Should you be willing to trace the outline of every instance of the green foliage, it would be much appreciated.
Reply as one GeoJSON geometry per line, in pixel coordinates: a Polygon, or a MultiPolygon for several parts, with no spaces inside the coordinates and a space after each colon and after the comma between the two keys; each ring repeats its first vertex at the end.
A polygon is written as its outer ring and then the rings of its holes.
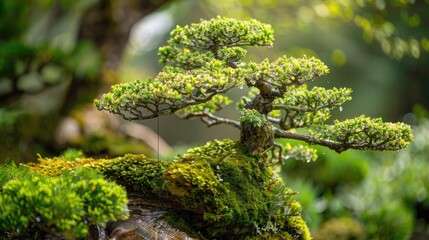
{"type": "Polygon", "coordinates": [[[427,37],[421,36],[417,31],[426,17],[424,13],[429,9],[429,5],[427,1],[416,2],[412,1],[372,1],[366,0],[355,3],[357,5],[346,6],[346,8],[356,8],[357,12],[353,18],[354,24],[363,30],[364,38],[370,42],[374,40],[378,42],[384,53],[394,58],[400,59],[406,55],[408,55],[414,58],[419,58],[422,50],[429,53],[429,41],[427,37]],[[408,36],[403,34],[403,29],[412,29],[408,36]]]}
{"type": "MultiPolygon", "coordinates": [[[[11,40],[11,41],[0,42],[0,75],[8,81],[10,85],[8,91],[17,91],[17,89],[13,89],[13,84],[17,84],[18,90],[23,91],[29,89],[24,85],[25,77],[34,76],[37,83],[42,89],[43,85],[48,86],[58,84],[67,80],[63,76],[93,77],[97,74],[100,67],[100,58],[92,44],[87,42],[80,42],[72,52],[66,52],[55,48],[51,48],[43,44],[33,46],[25,44],[20,41],[11,40]]],[[[40,89],[34,89],[28,92],[35,92],[40,89]]],[[[4,90],[3,94],[8,92],[4,90]]]]}
{"type": "Polygon", "coordinates": [[[416,211],[416,209],[427,209],[429,201],[427,195],[429,190],[427,185],[428,179],[428,170],[427,155],[429,151],[428,143],[427,139],[429,130],[428,120],[424,118],[419,120],[419,125],[414,127],[414,132],[416,140],[406,149],[395,155],[385,155],[385,158],[378,160],[374,159],[367,177],[361,186],[338,196],[338,199],[349,206],[353,206],[352,211],[357,212],[362,222],[365,226],[371,239],[384,239],[388,238],[397,239],[409,239],[413,231],[421,231],[420,227],[417,223],[420,210],[416,211]]]}
{"type": "Polygon", "coordinates": [[[381,118],[373,119],[363,116],[357,118],[344,121],[343,122],[335,121],[334,125],[323,127],[321,131],[316,135],[322,138],[331,140],[337,142],[343,143],[346,145],[352,145],[359,143],[362,143],[354,148],[359,149],[390,150],[395,150],[407,147],[409,142],[413,141],[413,136],[411,133],[411,128],[409,125],[402,123],[386,123],[382,122],[381,118]]]}
{"type": "Polygon", "coordinates": [[[218,17],[210,20],[201,20],[200,23],[188,25],[183,27],[178,26],[171,32],[167,47],[161,47],[159,51],[160,61],[163,65],[169,65],[178,66],[185,69],[191,69],[203,67],[209,61],[214,58],[222,61],[228,66],[229,63],[239,62],[246,54],[246,50],[240,47],[245,46],[271,46],[274,39],[273,35],[273,31],[270,25],[263,24],[253,19],[249,21],[241,21],[230,18],[218,17]]]}
{"type": "Polygon", "coordinates": [[[56,140],[54,135],[56,127],[60,120],[67,115],[74,106],[81,106],[94,98],[100,82],[101,57],[96,45],[103,45],[97,41],[95,45],[90,37],[79,34],[88,25],[79,23],[85,21],[83,17],[90,6],[96,4],[97,0],[62,1],[38,0],[29,2],[23,1],[5,0],[0,2],[0,65],[0,100],[1,104],[0,122],[8,120],[8,127],[0,123],[0,132],[4,137],[0,139],[0,152],[3,158],[10,158],[22,162],[31,161],[36,153],[56,154],[61,150],[59,146],[52,144],[56,140]],[[58,101],[49,101],[54,98],[58,101]]]}
{"type": "Polygon", "coordinates": [[[300,191],[296,195],[296,199],[302,206],[302,216],[308,225],[309,229],[314,233],[314,229],[318,228],[323,218],[322,214],[320,212],[318,204],[320,204],[320,200],[318,195],[319,193],[318,189],[314,187],[314,184],[310,181],[303,178],[301,179],[295,176],[287,178],[283,178],[288,184],[292,189],[297,189],[300,191]]]}
{"type": "Polygon", "coordinates": [[[186,107],[206,102],[212,99],[214,95],[225,92],[239,84],[239,79],[237,79],[237,72],[230,69],[223,71],[210,71],[196,70],[185,72],[177,68],[168,67],[154,79],[148,79],[144,81],[136,81],[131,83],[121,84],[113,86],[111,92],[103,95],[103,101],[94,100],[96,107],[100,110],[106,110],[113,113],[122,115],[126,119],[132,120],[153,118],[159,115],[164,115],[173,113],[178,110],[186,107]]]}
{"type": "Polygon", "coordinates": [[[189,106],[176,112],[179,116],[183,115],[184,116],[189,112],[196,112],[213,113],[232,103],[232,100],[226,96],[220,95],[214,95],[212,99],[206,102],[200,104],[194,105],[189,106]]]}
{"type": "MultiPolygon", "coordinates": [[[[28,174],[23,178],[18,178],[19,174],[13,179],[6,182],[1,188],[0,201],[0,231],[7,232],[12,236],[17,235],[25,235],[29,229],[34,229],[52,234],[69,238],[84,237],[88,232],[88,227],[92,225],[104,225],[109,221],[123,219],[128,216],[126,192],[122,187],[103,179],[100,175],[85,169],[79,169],[75,172],[64,172],[60,177],[47,177],[37,174],[28,174]]],[[[13,171],[17,172],[13,167],[9,167],[13,171]]]]}
{"type": "Polygon", "coordinates": [[[245,109],[240,112],[240,116],[239,121],[242,122],[248,122],[254,126],[255,127],[260,127],[266,124],[267,122],[266,117],[254,109],[245,109]]]}
{"type": "Polygon", "coordinates": [[[22,111],[11,111],[4,108],[0,108],[0,128],[3,129],[9,129],[13,128],[14,124],[17,120],[23,114],[22,111]]]}
{"type": "Polygon", "coordinates": [[[14,41],[9,42],[0,42],[0,75],[4,77],[9,77],[14,75],[18,75],[23,72],[23,67],[28,64],[37,56],[38,50],[37,48],[27,46],[20,42],[14,41]]]}
{"type": "Polygon", "coordinates": [[[368,206],[368,208],[363,211],[360,216],[362,220],[366,227],[367,234],[369,239],[379,240],[386,239],[409,239],[411,236],[413,228],[413,216],[411,212],[406,208],[402,205],[395,202],[387,203],[379,205],[368,206]]]}
{"type": "Polygon", "coordinates": [[[286,157],[286,159],[290,158],[307,162],[314,161],[317,159],[317,150],[315,149],[304,146],[305,145],[292,146],[288,143],[286,143],[285,146],[285,151],[287,152],[286,157]]]}
{"type": "Polygon", "coordinates": [[[76,46],[68,57],[64,59],[65,64],[68,70],[76,76],[80,78],[85,78],[92,79],[98,76],[102,64],[102,60],[99,53],[93,43],[84,41],[80,41],[76,46]]]}
{"type": "Polygon", "coordinates": [[[29,172],[28,168],[24,167],[20,165],[17,166],[14,162],[10,161],[6,161],[4,164],[0,164],[0,188],[10,180],[24,180],[28,178],[29,172]]]}
{"type": "Polygon", "coordinates": [[[284,129],[288,129],[306,127],[313,125],[318,125],[322,124],[331,117],[330,111],[334,108],[339,107],[345,102],[351,100],[350,94],[352,93],[351,89],[343,88],[339,89],[335,88],[327,90],[326,88],[315,87],[308,91],[306,85],[301,86],[293,89],[286,93],[287,98],[277,99],[274,103],[274,109],[284,111],[285,113],[283,118],[281,118],[281,127],[284,129]]]}
{"type": "Polygon", "coordinates": [[[249,63],[248,76],[246,76],[246,81],[249,86],[257,86],[258,82],[267,82],[274,88],[283,93],[287,92],[289,87],[294,85],[299,86],[314,80],[315,78],[329,73],[328,67],[320,60],[313,57],[309,57],[305,56],[301,58],[296,58],[283,56],[272,62],[266,59],[260,63],[251,62],[249,63]]]}
{"type": "Polygon", "coordinates": [[[292,159],[308,163],[314,161],[318,158],[317,151],[316,149],[303,145],[292,145],[289,143],[277,144],[276,142],[276,147],[278,147],[278,150],[274,148],[271,152],[271,156],[268,158],[274,159],[278,159],[279,163],[284,163],[285,160],[292,159]]]}
{"type": "MultiPolygon", "coordinates": [[[[418,124],[412,128],[416,140],[406,149],[397,153],[385,154],[381,155],[373,153],[346,152],[339,154],[319,148],[319,161],[306,164],[294,161],[287,161],[284,165],[282,175],[293,189],[301,189],[297,199],[303,204],[303,216],[313,230],[319,229],[318,225],[312,225],[313,219],[320,219],[325,222],[332,218],[352,217],[361,224],[366,234],[366,239],[409,239],[413,233],[425,231],[427,223],[421,219],[428,206],[428,168],[427,157],[429,150],[428,143],[429,121],[425,118],[417,119],[418,124]],[[305,199],[300,198],[305,195],[306,191],[312,191],[318,198],[311,203],[319,207],[309,207],[305,199]],[[311,190],[307,190],[299,184],[299,179],[306,179],[306,183],[310,183],[311,190]],[[316,218],[312,215],[318,214],[316,218]]],[[[321,225],[319,230],[313,233],[316,240],[320,232],[326,232],[326,224],[321,225]]],[[[330,239],[334,237],[327,232],[323,239],[330,239]]],[[[340,225],[332,226],[331,230],[337,230],[342,228],[340,225]]],[[[418,116],[426,116],[420,109],[418,116]]]]}
{"type": "Polygon", "coordinates": [[[228,124],[241,130],[241,142],[252,154],[261,155],[274,147],[274,138],[286,138],[299,140],[328,147],[338,152],[349,149],[398,150],[407,146],[413,139],[410,126],[400,123],[384,123],[379,119],[370,119],[363,116],[342,122],[335,121],[334,125],[326,125],[326,121],[331,117],[330,111],[338,107],[342,110],[341,105],[350,99],[351,90],[346,88],[335,88],[327,90],[319,87],[308,89],[306,84],[329,72],[328,67],[320,60],[314,57],[297,58],[282,56],[272,62],[266,59],[259,63],[253,62],[247,63],[241,62],[246,52],[242,47],[249,46],[271,46],[274,39],[272,27],[254,20],[242,21],[229,18],[218,17],[207,21],[202,19],[199,23],[178,27],[171,32],[168,45],[159,49],[160,61],[165,67],[156,78],[113,86],[110,92],[103,95],[101,100],[95,100],[96,107],[100,110],[106,110],[129,120],[141,120],[177,112],[179,116],[186,119],[199,118],[209,126],[220,124],[228,124]],[[238,104],[240,111],[239,121],[216,116],[215,113],[232,101],[221,95],[235,87],[243,87],[244,83],[249,89],[249,96],[242,99],[238,104]],[[310,128],[311,132],[294,132],[295,128],[310,128]]]}

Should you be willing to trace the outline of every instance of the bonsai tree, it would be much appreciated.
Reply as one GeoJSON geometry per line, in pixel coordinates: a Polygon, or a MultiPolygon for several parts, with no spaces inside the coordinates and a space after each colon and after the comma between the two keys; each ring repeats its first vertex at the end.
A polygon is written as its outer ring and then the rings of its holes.
{"type": "MultiPolygon", "coordinates": [[[[118,114],[129,120],[141,120],[174,113],[183,119],[199,118],[209,126],[227,124],[241,130],[240,141],[227,140],[210,142],[203,146],[192,148],[171,162],[155,160],[143,155],[130,154],[112,159],[95,159],[82,156],[71,157],[72,162],[61,158],[39,158],[39,163],[26,165],[24,169],[0,182],[0,208],[11,214],[3,215],[6,224],[0,225],[0,236],[10,237],[31,235],[32,231],[46,233],[68,238],[83,237],[88,231],[85,224],[92,225],[97,236],[112,236],[121,229],[120,224],[137,227],[125,232],[143,237],[149,232],[148,225],[152,225],[152,219],[140,218],[142,210],[157,211],[153,219],[163,218],[171,225],[198,239],[311,239],[310,232],[303,218],[300,204],[292,197],[296,194],[271,170],[269,157],[280,160],[291,157],[308,161],[316,158],[315,150],[302,146],[281,145],[275,142],[276,138],[294,139],[331,148],[338,152],[351,149],[396,150],[407,146],[413,137],[409,126],[401,123],[384,123],[379,119],[371,119],[364,116],[342,122],[336,121],[331,126],[325,123],[331,111],[350,99],[351,89],[340,89],[308,88],[307,83],[328,72],[328,68],[318,59],[307,57],[297,59],[283,56],[272,62],[268,61],[244,63],[245,46],[271,46],[274,38],[272,28],[255,20],[245,21],[219,17],[173,30],[168,45],[160,48],[159,53],[161,62],[165,67],[156,77],[113,86],[111,92],[103,95],[101,101],[95,100],[96,108],[118,114]],[[64,220],[56,221],[56,205],[49,206],[49,189],[57,189],[58,182],[62,187],[60,197],[69,190],[71,202],[80,203],[67,212],[80,214],[62,214],[64,220]],[[250,91],[237,104],[241,116],[237,120],[220,117],[217,112],[232,102],[225,94],[234,87],[245,87],[250,91]],[[128,193],[130,224],[122,222],[105,227],[107,221],[114,221],[128,217],[123,186],[128,193]],[[35,214],[29,214],[40,208],[39,204],[22,206],[23,198],[47,206],[35,214]],[[28,169],[31,175],[23,181],[14,180],[28,169]],[[22,228],[31,228],[26,233],[22,233],[22,228]],[[36,188],[43,192],[34,194],[36,188]],[[74,224],[64,225],[64,221],[74,224]]],[[[155,236],[164,228],[154,227],[155,236]]],[[[7,167],[3,172],[10,172],[11,167],[7,167]]]]}
{"type": "Polygon", "coordinates": [[[379,118],[373,119],[362,115],[356,118],[343,121],[335,120],[332,125],[326,124],[332,110],[336,108],[342,109],[342,103],[351,100],[351,89],[345,88],[326,89],[319,87],[308,88],[307,84],[330,71],[322,61],[314,57],[295,58],[283,56],[273,61],[266,59],[261,62],[244,62],[248,46],[272,47],[274,38],[272,27],[256,20],[242,21],[229,18],[218,17],[210,20],[202,20],[198,23],[184,26],[178,26],[172,31],[167,45],[159,48],[160,63],[165,67],[156,77],[113,86],[110,92],[103,95],[101,101],[95,99],[95,104],[98,109],[121,115],[126,120],[142,120],[175,113],[182,119],[200,118],[208,127],[220,124],[228,124],[241,130],[240,142],[251,155],[265,156],[271,149],[272,155],[280,160],[292,157],[308,161],[316,159],[315,150],[304,146],[293,147],[289,145],[283,146],[274,141],[279,138],[294,139],[327,147],[339,153],[348,149],[397,150],[406,147],[413,138],[410,126],[403,123],[385,123],[379,118]],[[239,119],[228,119],[215,114],[233,101],[225,95],[230,89],[248,87],[249,93],[240,100],[237,105],[240,112],[239,119]]]}

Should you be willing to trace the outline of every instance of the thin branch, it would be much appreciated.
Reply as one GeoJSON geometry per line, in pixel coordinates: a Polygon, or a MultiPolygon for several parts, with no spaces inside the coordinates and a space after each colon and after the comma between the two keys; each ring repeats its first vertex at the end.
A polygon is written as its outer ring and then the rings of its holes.
{"type": "Polygon", "coordinates": [[[330,108],[335,107],[335,102],[331,102],[333,103],[330,103],[313,107],[308,108],[306,107],[301,107],[288,105],[278,104],[273,105],[273,109],[276,110],[285,110],[301,112],[312,112],[320,110],[326,108],[330,108]]]}
{"type": "Polygon", "coordinates": [[[314,136],[285,131],[277,128],[273,126],[274,133],[276,138],[285,138],[299,140],[306,142],[312,145],[315,144],[327,147],[339,153],[340,153],[349,149],[366,150],[380,150],[378,151],[390,150],[383,145],[392,140],[388,139],[380,143],[374,143],[373,141],[365,142],[359,142],[355,141],[351,142],[346,139],[344,139],[340,142],[325,139],[321,139],[314,136]]]}
{"type": "Polygon", "coordinates": [[[197,118],[197,117],[201,118],[202,121],[207,124],[208,128],[215,125],[224,124],[230,125],[239,129],[241,129],[240,124],[238,121],[233,120],[220,117],[215,115],[211,113],[203,112],[190,112],[182,115],[181,118],[186,119],[197,118]]]}
{"type": "Polygon", "coordinates": [[[321,139],[315,137],[310,135],[307,135],[291,132],[286,131],[273,127],[274,133],[276,138],[285,138],[299,140],[306,142],[312,145],[316,144],[327,147],[339,153],[351,148],[358,149],[362,149],[357,145],[352,145],[349,143],[341,143],[329,140],[321,139]]]}
{"type": "Polygon", "coordinates": [[[281,125],[279,124],[281,124],[281,120],[280,118],[276,118],[268,116],[267,115],[267,120],[272,123],[275,124],[281,125]]]}
{"type": "Polygon", "coordinates": [[[262,81],[272,86],[274,86],[280,88],[282,87],[282,85],[275,82],[274,82],[264,79],[259,80],[262,81]]]}
{"type": "Polygon", "coordinates": [[[273,158],[275,157],[277,158],[279,163],[282,164],[284,163],[283,160],[284,155],[283,157],[284,148],[283,145],[277,142],[274,142],[272,149],[271,148],[273,158]],[[275,156],[275,151],[276,147],[278,150],[278,156],[275,156]]]}

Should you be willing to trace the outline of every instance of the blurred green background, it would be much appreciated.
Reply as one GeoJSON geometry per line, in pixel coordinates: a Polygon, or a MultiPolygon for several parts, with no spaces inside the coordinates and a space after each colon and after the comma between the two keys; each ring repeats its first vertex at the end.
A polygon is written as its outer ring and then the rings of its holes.
{"type": "MultiPolygon", "coordinates": [[[[127,153],[144,153],[155,157],[158,150],[164,158],[181,149],[217,138],[238,138],[240,132],[227,126],[208,128],[198,120],[184,121],[171,116],[135,123],[126,122],[109,114],[95,111],[92,100],[109,89],[112,84],[155,76],[160,69],[156,53],[159,46],[164,45],[170,31],[177,25],[188,24],[219,15],[241,19],[253,18],[273,25],[276,40],[273,48],[265,49],[259,48],[250,50],[247,60],[274,59],[284,54],[296,57],[305,55],[318,57],[330,67],[331,73],[313,84],[328,87],[351,87],[353,100],[344,105],[342,111],[334,112],[334,118],[343,119],[363,114],[373,117],[381,117],[386,121],[403,121],[413,126],[416,139],[410,148],[397,153],[347,152],[339,155],[320,147],[318,162],[307,164],[291,161],[277,169],[287,183],[299,192],[298,196],[304,207],[304,213],[316,239],[333,239],[324,236],[339,236],[334,239],[428,239],[429,212],[427,194],[429,182],[428,145],[429,127],[428,123],[429,91],[429,0],[395,0],[224,0],[40,0],[1,0],[0,8],[0,161],[13,160],[20,162],[35,161],[37,153],[46,156],[58,155],[69,147],[80,149],[88,156],[115,156],[127,153]]],[[[226,116],[237,118],[236,110],[232,107],[222,112],[226,116]]],[[[244,90],[238,89],[230,93],[233,99],[239,99],[244,90]]]]}

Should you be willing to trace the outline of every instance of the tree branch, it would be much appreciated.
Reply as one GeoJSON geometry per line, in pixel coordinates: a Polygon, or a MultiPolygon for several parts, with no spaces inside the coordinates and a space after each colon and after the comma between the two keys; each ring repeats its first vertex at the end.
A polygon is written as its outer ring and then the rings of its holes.
{"type": "Polygon", "coordinates": [[[189,119],[199,117],[203,122],[207,124],[208,127],[215,126],[213,125],[225,124],[241,129],[240,124],[239,122],[234,120],[223,118],[207,112],[187,112],[189,113],[185,113],[179,117],[183,119],[189,119]]]}
{"type": "Polygon", "coordinates": [[[289,105],[279,104],[274,104],[273,106],[273,110],[285,110],[301,112],[313,112],[326,108],[331,108],[335,107],[335,102],[330,103],[312,107],[302,107],[289,105]]]}
{"type": "Polygon", "coordinates": [[[272,123],[275,124],[281,125],[279,124],[281,124],[281,120],[280,118],[276,118],[268,116],[267,115],[267,120],[272,123]]]}
{"type": "Polygon", "coordinates": [[[357,149],[362,150],[366,149],[379,150],[386,150],[382,147],[377,144],[368,143],[344,142],[338,142],[330,140],[322,139],[314,137],[314,136],[291,132],[286,131],[273,127],[275,138],[283,138],[299,140],[309,143],[311,145],[316,144],[327,147],[339,153],[349,149],[357,149]]]}

